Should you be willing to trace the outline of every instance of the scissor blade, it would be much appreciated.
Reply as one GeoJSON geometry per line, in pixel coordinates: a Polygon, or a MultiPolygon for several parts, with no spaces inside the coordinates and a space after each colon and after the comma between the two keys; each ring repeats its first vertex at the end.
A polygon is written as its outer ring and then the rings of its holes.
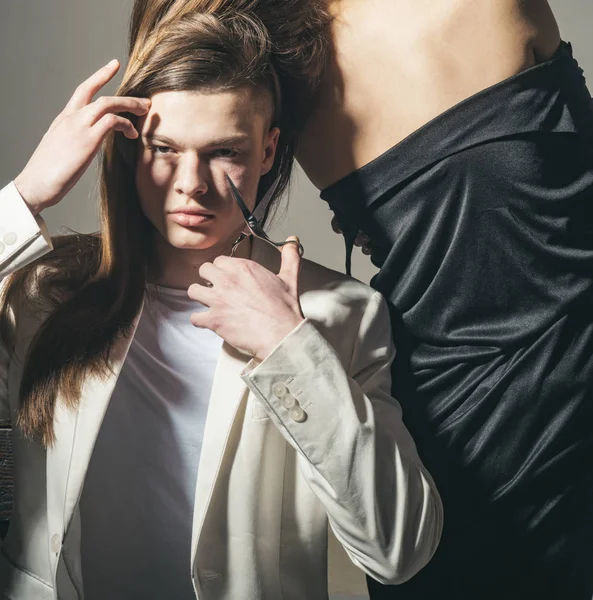
{"type": "Polygon", "coordinates": [[[253,215],[259,224],[263,220],[267,208],[279,184],[281,178],[277,177],[275,181],[271,185],[267,192],[257,205],[253,211],[253,215]]]}
{"type": "Polygon", "coordinates": [[[249,226],[258,225],[257,222],[249,209],[245,203],[238,189],[228,174],[227,173],[226,177],[230,187],[231,192],[236,203],[240,209],[242,213],[245,220],[249,226]]]}

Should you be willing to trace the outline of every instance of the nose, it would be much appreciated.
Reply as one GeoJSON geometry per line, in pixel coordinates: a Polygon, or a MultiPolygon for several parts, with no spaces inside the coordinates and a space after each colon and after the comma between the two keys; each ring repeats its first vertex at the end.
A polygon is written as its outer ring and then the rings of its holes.
{"type": "Polygon", "coordinates": [[[202,163],[197,156],[184,156],[179,162],[176,170],[175,187],[175,191],[180,194],[190,197],[199,196],[205,194],[208,190],[208,181],[206,165],[202,163]]]}

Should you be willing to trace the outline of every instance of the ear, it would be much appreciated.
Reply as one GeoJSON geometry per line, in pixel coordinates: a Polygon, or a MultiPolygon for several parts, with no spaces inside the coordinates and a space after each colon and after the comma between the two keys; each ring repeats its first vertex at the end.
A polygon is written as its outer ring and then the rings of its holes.
{"type": "Polygon", "coordinates": [[[264,137],[264,152],[263,163],[262,161],[260,176],[267,174],[271,169],[274,163],[280,133],[280,129],[277,127],[273,127],[264,137]]]}

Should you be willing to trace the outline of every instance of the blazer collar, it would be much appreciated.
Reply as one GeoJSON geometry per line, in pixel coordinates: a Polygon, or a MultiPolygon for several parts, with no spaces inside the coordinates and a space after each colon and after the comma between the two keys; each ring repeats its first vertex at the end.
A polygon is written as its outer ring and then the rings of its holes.
{"type": "Polygon", "coordinates": [[[209,509],[212,493],[219,474],[236,415],[247,396],[247,388],[240,376],[251,357],[238,351],[228,344],[224,343],[219,357],[209,403],[202,445],[195,496],[191,549],[191,565],[195,560],[200,534],[209,509]]]}

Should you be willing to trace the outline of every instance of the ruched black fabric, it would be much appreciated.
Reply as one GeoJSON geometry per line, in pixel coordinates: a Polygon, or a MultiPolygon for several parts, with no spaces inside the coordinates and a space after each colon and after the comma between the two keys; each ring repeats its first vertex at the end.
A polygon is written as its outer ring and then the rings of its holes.
{"type": "Polygon", "coordinates": [[[420,600],[436,598],[450,600],[592,600],[593,572],[593,104],[581,69],[573,58],[570,44],[563,43],[553,58],[473,96],[441,115],[380,157],[322,192],[345,232],[349,249],[358,228],[370,235],[373,262],[381,268],[371,284],[389,300],[398,354],[393,367],[394,389],[422,457],[438,484],[445,505],[445,531],[435,558],[414,580],[393,588],[369,582],[373,599],[420,600]]]}

